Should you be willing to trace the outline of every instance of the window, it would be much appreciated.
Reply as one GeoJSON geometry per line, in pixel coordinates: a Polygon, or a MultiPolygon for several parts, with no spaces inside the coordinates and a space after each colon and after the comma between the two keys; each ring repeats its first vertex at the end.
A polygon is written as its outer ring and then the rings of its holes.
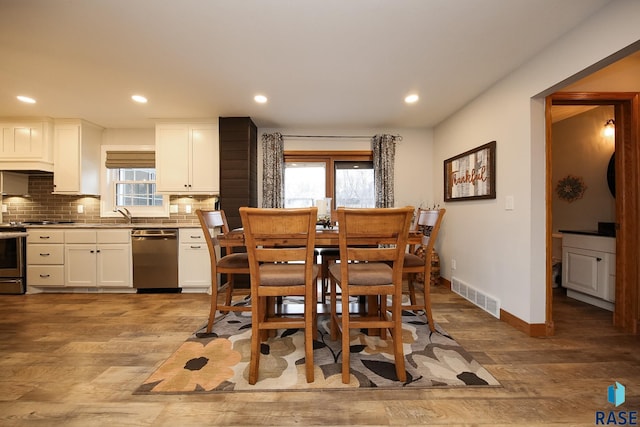
{"type": "Polygon", "coordinates": [[[112,170],[115,176],[113,182],[115,189],[114,194],[116,207],[151,206],[162,206],[163,200],[162,196],[155,193],[156,184],[155,183],[155,168],[118,168],[112,170]]]}
{"type": "Polygon", "coordinates": [[[357,162],[347,161],[338,161],[334,163],[335,173],[335,206],[339,206],[359,208],[370,208],[375,207],[375,189],[373,163],[362,161],[357,162]]]}
{"type": "Polygon", "coordinates": [[[102,164],[104,168],[101,196],[101,217],[121,217],[116,210],[123,207],[128,209],[134,217],[169,217],[169,198],[156,193],[155,155],[153,146],[104,146],[102,152],[103,159],[102,164]]]}
{"type": "Polygon", "coordinates": [[[285,153],[285,172],[284,181],[285,207],[301,207],[314,205],[315,200],[327,197],[332,198],[332,211],[338,206],[353,207],[375,207],[375,192],[372,153],[368,151],[334,151],[328,152],[306,151],[290,151],[285,153]]]}

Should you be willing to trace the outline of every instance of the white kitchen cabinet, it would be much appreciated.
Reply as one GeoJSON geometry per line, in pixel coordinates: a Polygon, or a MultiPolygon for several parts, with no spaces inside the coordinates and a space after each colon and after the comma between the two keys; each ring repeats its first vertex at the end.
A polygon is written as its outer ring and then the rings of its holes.
{"type": "Polygon", "coordinates": [[[156,188],[159,193],[174,194],[219,194],[219,134],[217,124],[162,123],[156,125],[156,188]]]}
{"type": "Polygon", "coordinates": [[[72,287],[132,287],[132,266],[130,229],[109,229],[105,230],[79,229],[79,230],[65,230],[65,286],[72,287]]]}
{"type": "Polygon", "coordinates": [[[615,299],[615,238],[602,236],[563,233],[562,244],[563,259],[562,264],[563,277],[562,284],[567,290],[567,296],[613,311],[615,299]]]}
{"type": "Polygon", "coordinates": [[[17,122],[0,122],[0,170],[32,170],[53,171],[53,127],[50,120],[38,120],[40,121],[17,122]]]}
{"type": "Polygon", "coordinates": [[[59,120],[55,122],[54,141],[54,194],[79,194],[96,195],[100,194],[100,151],[103,128],[82,120],[59,120]]]}
{"type": "Polygon", "coordinates": [[[195,292],[200,291],[204,292],[208,291],[211,284],[210,258],[207,245],[201,228],[181,228],[179,231],[179,265],[178,274],[179,286],[183,288],[183,292],[195,292]]]}
{"type": "Polygon", "coordinates": [[[33,289],[30,287],[60,287],[64,286],[64,233],[62,230],[40,229],[29,229],[27,239],[27,251],[26,255],[27,263],[27,279],[28,293],[33,289]]]}

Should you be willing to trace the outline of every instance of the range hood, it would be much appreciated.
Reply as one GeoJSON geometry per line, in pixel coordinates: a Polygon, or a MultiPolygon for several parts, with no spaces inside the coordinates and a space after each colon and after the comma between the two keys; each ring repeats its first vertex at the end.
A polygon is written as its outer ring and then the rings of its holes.
{"type": "Polygon", "coordinates": [[[15,195],[22,196],[28,194],[28,180],[29,176],[27,174],[19,173],[12,172],[0,171],[0,195],[15,195]]]}

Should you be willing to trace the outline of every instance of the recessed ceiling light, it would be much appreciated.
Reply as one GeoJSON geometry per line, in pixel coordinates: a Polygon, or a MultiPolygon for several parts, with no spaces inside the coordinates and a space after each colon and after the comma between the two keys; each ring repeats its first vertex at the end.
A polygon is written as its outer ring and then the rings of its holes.
{"type": "Polygon", "coordinates": [[[416,94],[411,94],[407,96],[404,99],[406,103],[414,103],[418,101],[419,100],[419,96],[416,94]]]}
{"type": "Polygon", "coordinates": [[[147,98],[141,95],[134,95],[130,98],[136,102],[141,103],[148,103],[147,98]]]}
{"type": "Polygon", "coordinates": [[[21,101],[21,102],[33,104],[36,103],[36,100],[30,97],[20,95],[16,97],[18,98],[17,99],[21,101]]]}
{"type": "Polygon", "coordinates": [[[263,95],[256,95],[254,98],[255,102],[260,103],[266,103],[267,101],[267,97],[263,95]]]}

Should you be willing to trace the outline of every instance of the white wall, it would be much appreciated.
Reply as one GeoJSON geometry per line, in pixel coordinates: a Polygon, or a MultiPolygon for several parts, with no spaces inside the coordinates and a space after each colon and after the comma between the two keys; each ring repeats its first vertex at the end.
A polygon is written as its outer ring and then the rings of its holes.
{"type": "Polygon", "coordinates": [[[552,230],[597,230],[599,222],[615,222],[615,199],[608,188],[607,175],[608,165],[615,146],[614,136],[603,136],[604,125],[607,120],[614,117],[614,106],[601,106],[555,123],[552,127],[553,150],[552,179],[553,192],[552,197],[552,230]],[[556,190],[557,182],[568,175],[576,176],[583,179],[586,189],[582,197],[570,202],[559,197],[556,190]]]}
{"type": "MultiPolygon", "coordinates": [[[[285,135],[329,135],[352,136],[371,136],[382,133],[397,134],[403,137],[396,145],[395,191],[395,206],[411,205],[416,207],[442,202],[434,194],[434,184],[432,171],[433,159],[433,134],[431,129],[372,129],[350,130],[305,129],[261,128],[258,133],[258,160],[259,204],[261,206],[262,196],[261,186],[262,178],[262,160],[261,138],[264,133],[280,132],[285,135]]],[[[334,138],[285,138],[285,150],[371,150],[371,143],[369,138],[346,138],[342,139],[334,138]]]]}
{"type": "MultiPolygon", "coordinates": [[[[442,167],[443,160],[490,141],[497,140],[497,199],[492,200],[446,203],[447,215],[443,224],[440,254],[441,274],[449,280],[453,275],[501,301],[501,308],[529,323],[545,323],[545,164],[544,102],[540,96],[549,94],[562,84],[571,83],[575,75],[624,48],[640,40],[640,1],[617,0],[610,3],[582,25],[569,31],[566,35],[434,129],[434,171],[442,167]],[[505,198],[508,194],[515,197],[515,210],[505,211],[505,198]],[[451,259],[456,259],[457,270],[451,271],[451,259]]],[[[436,190],[442,198],[442,177],[435,171],[436,190]]]]}

